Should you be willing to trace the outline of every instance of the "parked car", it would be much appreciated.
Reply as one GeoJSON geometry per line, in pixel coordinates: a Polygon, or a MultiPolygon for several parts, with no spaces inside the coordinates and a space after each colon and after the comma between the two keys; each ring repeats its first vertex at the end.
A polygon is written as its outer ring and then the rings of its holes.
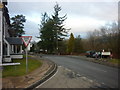
{"type": "Polygon", "coordinates": [[[95,51],[86,51],[86,57],[93,57],[93,56],[95,53],[95,51]]]}
{"type": "Polygon", "coordinates": [[[112,56],[111,52],[103,52],[105,51],[101,52],[91,51],[86,51],[86,57],[97,58],[108,58],[112,57],[112,56]]]}
{"type": "Polygon", "coordinates": [[[103,52],[101,53],[102,57],[102,58],[106,58],[111,57],[112,53],[111,55],[111,52],[103,52]]]}
{"type": "Polygon", "coordinates": [[[101,56],[101,52],[95,52],[92,57],[95,58],[100,58],[101,56]]]}

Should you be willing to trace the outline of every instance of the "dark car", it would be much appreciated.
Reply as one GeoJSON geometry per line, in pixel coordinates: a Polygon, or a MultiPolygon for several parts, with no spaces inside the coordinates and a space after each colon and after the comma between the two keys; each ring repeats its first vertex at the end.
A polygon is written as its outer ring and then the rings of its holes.
{"type": "Polygon", "coordinates": [[[95,51],[86,51],[86,57],[93,57],[93,56],[95,53],[95,51]]]}

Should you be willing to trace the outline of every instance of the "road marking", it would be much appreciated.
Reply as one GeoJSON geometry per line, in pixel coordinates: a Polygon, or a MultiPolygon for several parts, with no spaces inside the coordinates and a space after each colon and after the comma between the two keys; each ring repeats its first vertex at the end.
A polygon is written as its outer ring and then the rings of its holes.
{"type": "Polygon", "coordinates": [[[58,73],[58,69],[57,69],[56,73],[48,79],[36,87],[34,88],[38,88],[51,79],[58,73]]]}

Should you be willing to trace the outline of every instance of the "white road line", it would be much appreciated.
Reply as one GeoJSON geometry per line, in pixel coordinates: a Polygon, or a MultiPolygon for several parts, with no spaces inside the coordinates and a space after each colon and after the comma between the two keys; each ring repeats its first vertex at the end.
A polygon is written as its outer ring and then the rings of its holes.
{"type": "Polygon", "coordinates": [[[58,69],[55,74],[51,77],[39,85],[40,86],[38,86],[34,88],[38,88],[51,79],[58,73],[58,69]]]}

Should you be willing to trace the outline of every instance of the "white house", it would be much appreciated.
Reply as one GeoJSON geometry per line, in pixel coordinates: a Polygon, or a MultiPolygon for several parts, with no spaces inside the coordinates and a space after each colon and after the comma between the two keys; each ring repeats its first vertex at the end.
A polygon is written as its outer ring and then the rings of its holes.
{"type": "Polygon", "coordinates": [[[7,6],[7,2],[1,2],[0,0],[0,23],[1,21],[0,26],[0,56],[2,57],[0,57],[2,61],[2,63],[8,62],[12,62],[12,59],[19,59],[23,58],[22,49],[23,42],[22,41],[20,37],[10,37],[10,27],[9,29],[10,25],[10,21],[9,14],[7,6]]]}

